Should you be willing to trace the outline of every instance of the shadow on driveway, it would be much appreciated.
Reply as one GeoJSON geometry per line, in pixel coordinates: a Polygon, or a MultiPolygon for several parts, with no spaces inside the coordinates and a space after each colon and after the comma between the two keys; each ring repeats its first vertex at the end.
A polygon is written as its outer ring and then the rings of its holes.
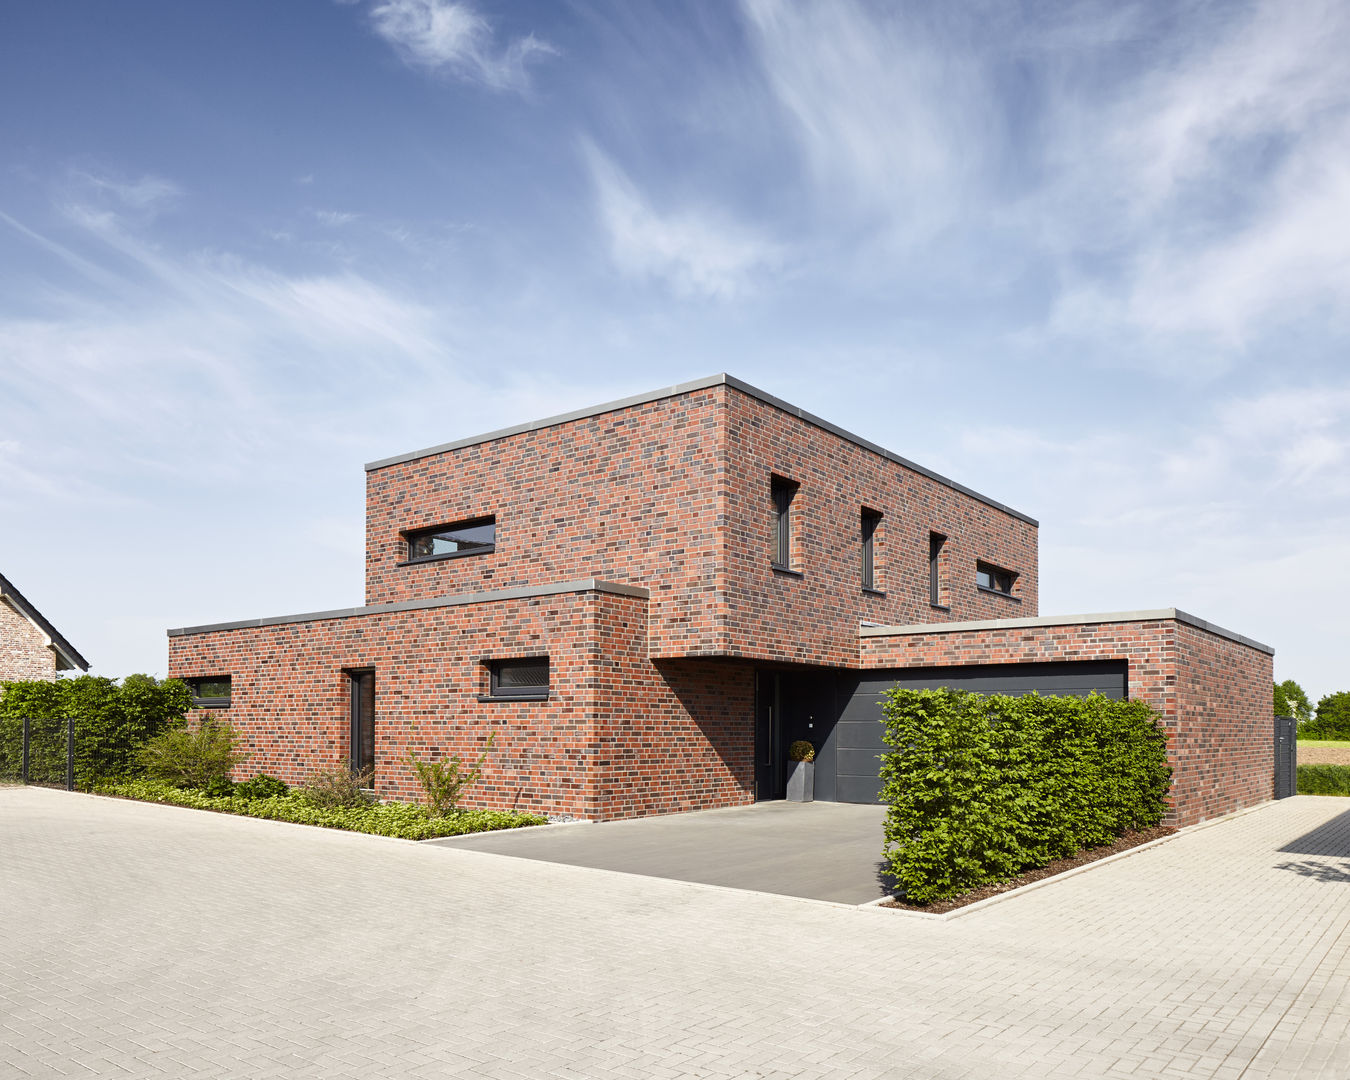
{"type": "Polygon", "coordinates": [[[592,824],[571,824],[430,840],[423,843],[508,855],[522,858],[850,904],[861,904],[889,894],[882,882],[883,806],[819,802],[809,803],[767,802],[751,806],[592,824]]]}

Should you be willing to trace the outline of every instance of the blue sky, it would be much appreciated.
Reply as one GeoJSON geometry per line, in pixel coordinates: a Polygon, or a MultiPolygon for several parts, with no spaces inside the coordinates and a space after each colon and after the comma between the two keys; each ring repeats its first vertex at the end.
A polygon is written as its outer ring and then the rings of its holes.
{"type": "Polygon", "coordinates": [[[1350,632],[1340,602],[1350,557],[1350,7],[1342,3],[803,3],[715,0],[677,4],[418,0],[6,5],[0,21],[0,343],[0,567],[104,674],[165,670],[165,627],[358,604],[361,600],[364,461],[725,370],[1041,519],[1042,613],[1180,607],[1276,646],[1276,677],[1298,679],[1314,695],[1350,687],[1350,632]]]}

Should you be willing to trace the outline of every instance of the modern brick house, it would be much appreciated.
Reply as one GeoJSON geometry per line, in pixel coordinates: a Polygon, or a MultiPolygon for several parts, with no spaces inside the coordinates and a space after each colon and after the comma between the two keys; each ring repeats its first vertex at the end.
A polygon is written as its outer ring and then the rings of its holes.
{"type": "Polygon", "coordinates": [[[73,670],[87,671],[89,664],[33,605],[4,576],[0,574],[0,681],[35,680],[56,680],[58,671],[73,670]]]}
{"type": "Polygon", "coordinates": [[[597,820],[734,805],[782,796],[786,746],[797,738],[817,745],[816,797],[850,802],[876,799],[880,689],[898,683],[1144,697],[1164,714],[1176,774],[1174,820],[1187,823],[1272,797],[1271,649],[1174,610],[1050,619],[1039,617],[1036,521],[725,374],[367,464],[366,602],[364,607],[170,630],[169,672],[192,681],[203,707],[226,709],[252,755],[242,772],[265,770],[295,783],[318,767],[347,763],[372,772],[380,796],[412,799],[419,794],[407,756],[476,755],[492,732],[495,744],[469,803],[597,820]]]}

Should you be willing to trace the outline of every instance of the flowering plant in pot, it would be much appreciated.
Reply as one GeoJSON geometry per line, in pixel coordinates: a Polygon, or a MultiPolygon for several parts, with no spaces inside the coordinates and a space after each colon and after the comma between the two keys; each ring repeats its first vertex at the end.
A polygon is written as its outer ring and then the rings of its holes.
{"type": "Polygon", "coordinates": [[[786,800],[805,802],[814,801],[814,769],[815,747],[807,740],[798,740],[791,743],[788,753],[788,769],[786,789],[786,800]]]}

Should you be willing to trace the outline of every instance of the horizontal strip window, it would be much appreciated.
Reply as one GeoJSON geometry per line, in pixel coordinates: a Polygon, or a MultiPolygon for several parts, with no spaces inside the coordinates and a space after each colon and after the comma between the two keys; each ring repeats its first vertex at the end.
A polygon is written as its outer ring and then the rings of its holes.
{"type": "Polygon", "coordinates": [[[205,708],[226,708],[231,704],[232,689],[231,676],[197,677],[186,679],[194,707],[205,708]]]}
{"type": "Polygon", "coordinates": [[[406,532],[404,536],[407,544],[407,564],[491,553],[495,550],[495,517],[487,517],[467,520],[451,524],[406,532]]]}
{"type": "Polygon", "coordinates": [[[979,589],[1011,596],[1017,574],[984,562],[977,562],[976,584],[979,589]]]}
{"type": "Polygon", "coordinates": [[[549,697],[550,683],[549,659],[545,657],[503,660],[493,660],[488,662],[490,677],[490,698],[505,700],[545,700],[549,697]]]}

